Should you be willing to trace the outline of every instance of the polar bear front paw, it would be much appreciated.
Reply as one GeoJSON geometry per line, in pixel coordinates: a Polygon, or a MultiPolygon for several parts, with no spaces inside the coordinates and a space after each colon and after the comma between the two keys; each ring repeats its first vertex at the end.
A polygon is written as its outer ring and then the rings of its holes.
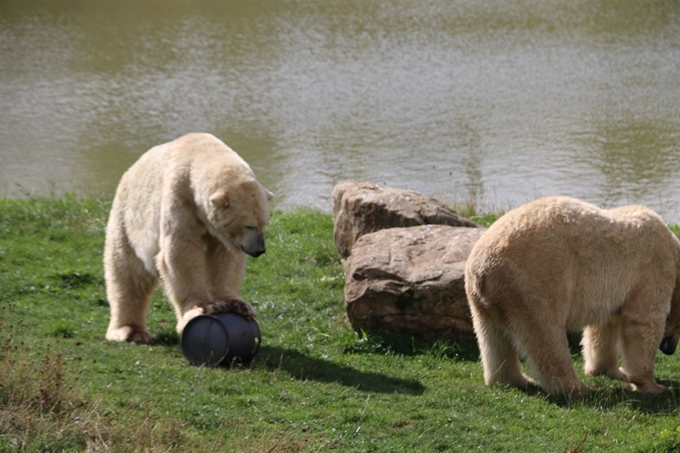
{"type": "Polygon", "coordinates": [[[252,318],[257,316],[257,312],[253,306],[241,300],[231,300],[227,301],[221,301],[215,302],[204,307],[203,312],[208,315],[218,313],[235,313],[248,318],[252,318]]]}

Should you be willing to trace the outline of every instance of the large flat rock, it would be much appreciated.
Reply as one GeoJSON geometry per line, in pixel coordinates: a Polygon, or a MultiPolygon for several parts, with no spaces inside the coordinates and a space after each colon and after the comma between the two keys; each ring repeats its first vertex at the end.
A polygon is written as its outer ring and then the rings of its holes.
{"type": "Polygon", "coordinates": [[[444,225],[426,225],[403,228],[390,228],[363,235],[356,241],[346,262],[345,306],[352,326],[358,332],[364,331],[391,334],[406,334],[425,339],[442,338],[474,338],[470,312],[464,288],[464,271],[467,258],[474,244],[487,229],[483,228],[455,227],[444,225]]]}

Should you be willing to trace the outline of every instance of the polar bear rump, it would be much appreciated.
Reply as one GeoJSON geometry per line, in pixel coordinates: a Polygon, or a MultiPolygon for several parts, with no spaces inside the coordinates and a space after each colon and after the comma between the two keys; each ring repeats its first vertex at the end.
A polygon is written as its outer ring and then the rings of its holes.
{"type": "Polygon", "coordinates": [[[107,294],[111,309],[111,318],[106,336],[108,340],[147,342],[152,340],[146,321],[150,297],[160,280],[175,311],[178,333],[193,316],[231,310],[247,316],[255,316],[255,309],[240,299],[239,292],[245,272],[247,254],[256,257],[266,252],[264,230],[269,218],[269,202],[273,195],[257,181],[249,165],[235,152],[211,134],[190,134],[153,148],[141,156],[122,177],[117,189],[107,226],[104,259],[107,294]]]}
{"type": "Polygon", "coordinates": [[[642,206],[630,206],[607,210],[570,198],[550,197],[534,201],[509,212],[492,225],[474,246],[466,265],[466,288],[487,384],[498,381],[523,388],[535,382],[522,372],[520,357],[525,357],[533,376],[548,394],[584,394],[588,389],[578,378],[571,363],[567,332],[583,330],[582,345],[586,373],[592,375],[602,374],[628,381],[635,391],[658,392],[665,389],[654,378],[654,363],[657,347],[667,354],[673,352],[680,336],[680,243],[657,214],[642,206]]]}

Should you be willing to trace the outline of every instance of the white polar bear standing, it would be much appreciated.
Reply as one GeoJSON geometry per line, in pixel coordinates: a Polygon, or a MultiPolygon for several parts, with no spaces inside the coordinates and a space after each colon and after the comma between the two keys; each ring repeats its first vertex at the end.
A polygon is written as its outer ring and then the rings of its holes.
{"type": "Polygon", "coordinates": [[[680,338],[680,243],[658,215],[644,206],[629,206],[607,210],[567,197],[549,197],[537,200],[510,211],[493,224],[474,246],[466,265],[466,287],[487,384],[497,381],[520,387],[534,382],[522,373],[519,356],[525,356],[533,375],[548,394],[585,394],[588,388],[577,377],[570,360],[567,332],[585,328],[582,340],[586,374],[604,374],[630,382],[633,389],[643,392],[659,392],[665,389],[654,378],[654,362],[657,347],[667,354],[673,353],[680,338]],[[618,368],[619,355],[623,366],[618,368]]]}
{"type": "Polygon", "coordinates": [[[246,254],[255,257],[265,252],[264,228],[269,219],[269,202],[273,195],[259,183],[248,164],[224,143],[210,134],[193,133],[153,148],[145,153],[124,174],[117,189],[106,231],[104,260],[107,294],[111,309],[111,318],[105,339],[116,341],[150,342],[153,338],[147,329],[146,319],[150,297],[160,279],[176,313],[177,331],[181,332],[187,321],[199,314],[232,311],[248,316],[255,316],[254,308],[239,299],[239,290],[245,273],[246,254]]]}

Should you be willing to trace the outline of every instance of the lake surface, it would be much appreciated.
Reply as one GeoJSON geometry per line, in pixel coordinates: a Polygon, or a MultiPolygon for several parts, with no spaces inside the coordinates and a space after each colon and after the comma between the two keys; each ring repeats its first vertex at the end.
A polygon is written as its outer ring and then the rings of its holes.
{"type": "Polygon", "coordinates": [[[668,222],[680,223],[680,2],[672,0],[644,1],[371,0],[313,1],[86,0],[72,1],[1,0],[0,5],[0,196],[17,197],[70,191],[112,194],[121,175],[146,149],[192,131],[206,131],[219,136],[251,164],[259,179],[276,194],[276,208],[308,206],[329,211],[332,186],[342,180],[360,180],[413,189],[451,203],[473,202],[484,209],[507,209],[540,196],[559,194],[575,196],[604,206],[644,203],[661,213],[668,222]]]}

